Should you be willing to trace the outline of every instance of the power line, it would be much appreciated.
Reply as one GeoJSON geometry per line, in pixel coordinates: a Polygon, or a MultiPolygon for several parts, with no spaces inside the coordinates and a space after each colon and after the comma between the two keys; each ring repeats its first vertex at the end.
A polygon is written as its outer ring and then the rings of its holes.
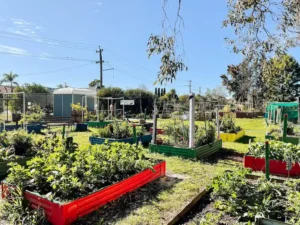
{"type": "Polygon", "coordinates": [[[89,65],[95,64],[93,63],[87,63],[89,64],[84,64],[76,66],[64,68],[50,71],[43,72],[31,73],[21,74],[21,76],[25,76],[38,75],[53,73],[54,73],[58,72],[72,69],[82,67],[89,65]]]}
{"type": "Polygon", "coordinates": [[[95,63],[96,61],[97,60],[83,59],[74,58],[66,57],[55,57],[39,55],[28,54],[18,53],[6,52],[0,51],[0,54],[6,54],[10,55],[25,56],[38,58],[45,59],[54,59],[61,60],[76,61],[80,61],[91,62],[95,63]]]}
{"type": "MultiPolygon", "coordinates": [[[[60,44],[61,45],[70,45],[74,47],[74,46],[91,50],[93,50],[98,47],[96,45],[80,43],[78,42],[67,41],[50,38],[47,38],[38,36],[28,35],[18,34],[10,32],[0,31],[0,34],[4,35],[13,36],[22,37],[22,39],[14,37],[12,38],[19,40],[33,41],[39,43],[49,44],[56,45],[60,44]],[[42,42],[42,41],[46,41],[47,42],[42,42]]],[[[11,38],[13,37],[10,37],[5,36],[3,37],[11,38]]]]}

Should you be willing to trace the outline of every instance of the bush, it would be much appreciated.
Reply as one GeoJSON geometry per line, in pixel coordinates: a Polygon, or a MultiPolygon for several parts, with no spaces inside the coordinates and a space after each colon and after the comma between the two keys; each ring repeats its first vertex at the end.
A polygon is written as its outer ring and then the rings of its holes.
{"type": "Polygon", "coordinates": [[[224,132],[225,133],[237,133],[242,130],[241,127],[235,125],[235,117],[233,113],[224,113],[224,116],[220,118],[220,131],[224,132]]]}
{"type": "Polygon", "coordinates": [[[26,130],[20,129],[19,130],[13,131],[9,134],[9,142],[13,147],[15,150],[15,154],[18,155],[25,155],[29,149],[33,146],[33,141],[32,134],[28,134],[26,130]]]}

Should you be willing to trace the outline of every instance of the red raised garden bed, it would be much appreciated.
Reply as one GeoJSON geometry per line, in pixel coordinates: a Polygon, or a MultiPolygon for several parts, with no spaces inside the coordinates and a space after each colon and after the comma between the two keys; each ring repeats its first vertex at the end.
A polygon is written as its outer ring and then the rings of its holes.
{"type": "MultiPolygon", "coordinates": [[[[117,199],[123,195],[135,190],[152,181],[165,175],[166,171],[166,162],[164,161],[157,164],[153,167],[154,171],[148,169],[141,172],[128,178],[89,195],[75,200],[67,203],[52,202],[36,193],[25,191],[25,198],[31,203],[31,207],[36,208],[43,208],[45,211],[47,219],[54,225],[68,225],[75,221],[79,218],[84,216],[112,201],[117,199]]],[[[2,198],[4,198],[7,191],[7,186],[2,183],[1,186],[2,194],[2,198]]]]}
{"type": "MultiPolygon", "coordinates": [[[[286,162],[277,160],[273,160],[271,159],[270,158],[269,163],[270,174],[286,176],[290,175],[291,176],[300,176],[300,167],[298,163],[294,164],[289,172],[288,171],[286,168],[286,162]]],[[[246,155],[245,157],[244,155],[244,167],[246,168],[250,168],[254,171],[261,171],[265,172],[265,158],[257,158],[253,156],[246,155]]]]}
{"type": "MultiPolygon", "coordinates": [[[[158,129],[157,127],[156,132],[158,134],[163,134],[164,133],[163,129],[158,129]]],[[[153,130],[152,126],[150,129],[150,133],[152,134],[153,130]]]]}

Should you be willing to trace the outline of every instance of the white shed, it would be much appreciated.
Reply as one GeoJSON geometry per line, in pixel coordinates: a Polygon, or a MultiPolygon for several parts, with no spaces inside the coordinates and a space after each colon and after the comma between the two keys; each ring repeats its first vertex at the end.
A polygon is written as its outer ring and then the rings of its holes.
{"type": "Polygon", "coordinates": [[[96,101],[97,91],[92,89],[86,88],[74,88],[68,87],[66,88],[61,88],[54,90],[53,95],[54,93],[54,116],[61,117],[70,117],[72,112],[71,104],[75,104],[79,103],[83,106],[87,106],[88,111],[92,111],[95,110],[95,105],[96,101]]]}

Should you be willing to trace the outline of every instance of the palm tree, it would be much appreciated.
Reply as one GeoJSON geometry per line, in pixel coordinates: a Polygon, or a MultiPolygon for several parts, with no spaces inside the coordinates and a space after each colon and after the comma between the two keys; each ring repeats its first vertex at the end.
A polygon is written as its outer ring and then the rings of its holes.
{"type": "Polygon", "coordinates": [[[0,82],[0,84],[6,83],[10,83],[11,88],[11,92],[13,92],[13,85],[19,86],[17,85],[19,84],[15,81],[18,76],[17,74],[13,74],[12,71],[8,74],[3,74],[3,78],[4,77],[0,82]]]}

